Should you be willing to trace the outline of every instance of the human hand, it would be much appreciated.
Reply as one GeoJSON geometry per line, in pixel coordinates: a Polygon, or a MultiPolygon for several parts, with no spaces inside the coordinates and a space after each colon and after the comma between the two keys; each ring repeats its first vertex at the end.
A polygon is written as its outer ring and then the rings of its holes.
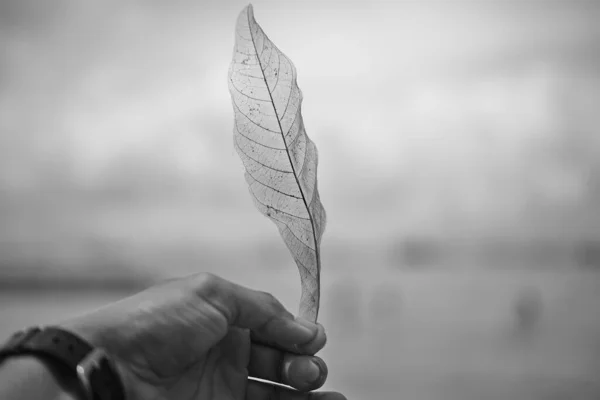
{"type": "Polygon", "coordinates": [[[326,337],[322,326],[293,316],[270,294],[245,288],[210,274],[199,274],[181,279],[174,279],[150,288],[133,296],[60,324],[64,328],[78,334],[95,346],[103,347],[113,358],[126,389],[128,400],[272,400],[344,400],[345,396],[334,392],[307,392],[322,386],[327,376],[327,365],[314,354],[325,345],[326,337]],[[291,386],[299,391],[248,379],[249,376],[291,386]]]}

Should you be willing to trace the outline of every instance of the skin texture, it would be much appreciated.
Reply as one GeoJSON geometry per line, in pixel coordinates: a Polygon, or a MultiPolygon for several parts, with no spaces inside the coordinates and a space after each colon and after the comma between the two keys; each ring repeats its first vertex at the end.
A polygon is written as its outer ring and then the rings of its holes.
{"type": "Polygon", "coordinates": [[[325,345],[326,337],[322,326],[293,316],[272,295],[242,287],[211,274],[198,274],[186,278],[170,280],[118,302],[60,324],[64,328],[75,332],[96,346],[103,347],[113,358],[126,388],[128,400],[294,400],[298,399],[343,400],[345,396],[332,392],[308,392],[322,386],[327,376],[327,368],[323,360],[313,355],[325,345]],[[287,385],[296,389],[249,380],[249,376],[287,385]]]}

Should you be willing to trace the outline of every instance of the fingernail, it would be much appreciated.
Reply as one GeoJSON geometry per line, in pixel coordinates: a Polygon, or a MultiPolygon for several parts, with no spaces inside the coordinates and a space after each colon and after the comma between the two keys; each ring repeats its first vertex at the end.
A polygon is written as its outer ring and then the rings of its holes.
{"type": "Polygon", "coordinates": [[[301,317],[296,317],[295,321],[299,328],[305,332],[306,332],[307,340],[305,343],[309,342],[317,335],[318,331],[318,325],[305,319],[301,317]]]}
{"type": "Polygon", "coordinates": [[[291,362],[285,373],[293,386],[298,389],[303,390],[308,390],[320,386],[319,384],[323,378],[323,371],[319,363],[312,360],[300,359],[291,362]]]}
{"type": "Polygon", "coordinates": [[[316,362],[312,361],[309,364],[307,371],[306,378],[308,384],[313,384],[317,382],[321,377],[321,368],[316,362]]]}

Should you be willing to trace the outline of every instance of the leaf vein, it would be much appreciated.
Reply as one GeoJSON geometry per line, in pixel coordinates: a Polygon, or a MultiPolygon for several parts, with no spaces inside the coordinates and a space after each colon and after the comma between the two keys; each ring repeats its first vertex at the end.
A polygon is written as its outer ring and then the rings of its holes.
{"type": "Polygon", "coordinates": [[[273,190],[276,192],[288,197],[300,199],[302,199],[302,198],[289,193],[284,192],[259,180],[255,177],[248,171],[245,172],[254,180],[254,182],[258,183],[263,186],[273,190]]]}
{"type": "Polygon", "coordinates": [[[239,129],[236,122],[235,126],[236,124],[235,128],[238,134],[248,140],[256,144],[265,148],[276,150],[286,150],[283,148],[279,148],[266,145],[253,139],[248,136],[244,135],[239,129]]]}
{"type": "Polygon", "coordinates": [[[233,103],[239,113],[245,117],[249,122],[258,127],[264,130],[275,134],[279,134],[279,132],[269,129],[261,125],[254,121],[247,115],[241,111],[239,107],[235,101],[233,101],[233,103]]]}
{"type": "Polygon", "coordinates": [[[252,157],[242,149],[238,143],[236,138],[235,146],[247,157],[251,160],[271,170],[283,173],[292,173],[292,171],[281,170],[270,166],[265,164],[258,160],[252,157]]]}
{"type": "Polygon", "coordinates": [[[287,215],[291,217],[300,219],[305,220],[309,220],[309,218],[289,213],[280,209],[267,204],[263,203],[254,192],[250,189],[249,191],[256,201],[260,204],[268,208],[274,209],[277,213],[281,213],[287,215]]]}
{"type": "Polygon", "coordinates": [[[248,95],[242,92],[234,83],[232,78],[230,78],[231,83],[233,88],[242,95],[247,98],[258,101],[265,102],[270,102],[269,100],[265,99],[256,98],[248,95]]]}

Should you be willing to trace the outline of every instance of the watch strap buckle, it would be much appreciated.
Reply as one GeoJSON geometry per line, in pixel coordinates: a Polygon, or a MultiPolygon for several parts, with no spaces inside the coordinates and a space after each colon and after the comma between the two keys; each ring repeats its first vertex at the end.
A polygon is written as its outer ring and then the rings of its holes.
{"type": "Polygon", "coordinates": [[[76,368],[76,372],[79,380],[83,387],[87,395],[88,400],[93,400],[94,398],[91,382],[91,374],[100,368],[102,362],[109,362],[106,352],[101,348],[94,348],[86,357],[79,362],[76,368]]]}

